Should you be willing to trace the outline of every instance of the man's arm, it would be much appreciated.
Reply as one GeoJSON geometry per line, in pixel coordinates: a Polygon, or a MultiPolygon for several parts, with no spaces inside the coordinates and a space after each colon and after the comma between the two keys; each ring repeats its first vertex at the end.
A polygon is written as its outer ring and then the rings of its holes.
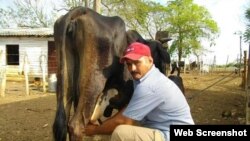
{"type": "Polygon", "coordinates": [[[112,134],[112,133],[117,126],[122,124],[135,125],[136,123],[136,121],[127,117],[123,116],[122,112],[126,109],[124,108],[121,110],[112,117],[104,121],[103,124],[99,125],[96,125],[90,124],[85,127],[85,134],[88,136],[99,134],[112,134]]]}

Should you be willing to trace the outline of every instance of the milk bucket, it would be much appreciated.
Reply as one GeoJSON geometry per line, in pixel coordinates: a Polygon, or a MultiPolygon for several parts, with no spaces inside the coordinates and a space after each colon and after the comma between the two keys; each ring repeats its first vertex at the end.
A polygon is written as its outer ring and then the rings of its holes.
{"type": "Polygon", "coordinates": [[[48,85],[48,91],[51,92],[56,92],[57,82],[57,78],[55,73],[52,74],[51,73],[49,78],[48,85]]]}

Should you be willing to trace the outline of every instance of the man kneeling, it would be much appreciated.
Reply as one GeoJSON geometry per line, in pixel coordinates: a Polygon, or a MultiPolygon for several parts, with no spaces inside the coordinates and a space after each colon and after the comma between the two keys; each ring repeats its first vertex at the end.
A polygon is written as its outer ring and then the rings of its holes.
{"type": "Polygon", "coordinates": [[[194,122],[191,115],[190,108],[182,92],[175,83],[168,78],[163,74],[154,66],[153,61],[149,47],[141,43],[135,42],[130,45],[125,51],[124,56],[120,59],[121,63],[125,63],[132,77],[133,77],[134,89],[133,95],[128,105],[111,118],[105,121],[100,125],[95,125],[89,124],[85,129],[85,134],[91,136],[89,135],[102,134],[112,134],[111,141],[170,141],[170,125],[175,125],[194,124],[194,122]]]}

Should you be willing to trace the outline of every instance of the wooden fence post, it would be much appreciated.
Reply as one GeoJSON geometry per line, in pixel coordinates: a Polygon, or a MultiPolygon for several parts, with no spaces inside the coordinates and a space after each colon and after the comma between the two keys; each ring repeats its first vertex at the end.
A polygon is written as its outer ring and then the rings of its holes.
{"type": "Polygon", "coordinates": [[[24,59],[24,69],[25,81],[26,91],[26,95],[30,95],[29,90],[29,80],[28,75],[29,69],[28,58],[27,54],[25,54],[24,59]]]}
{"type": "Polygon", "coordinates": [[[242,74],[242,88],[244,88],[244,90],[247,90],[247,51],[244,51],[244,70],[242,74]]]}
{"type": "MultiPolygon", "coordinates": [[[[247,79],[246,84],[247,82],[246,98],[246,124],[248,124],[249,126],[250,122],[250,96],[249,92],[250,80],[250,50],[249,50],[248,55],[248,61],[247,65],[248,63],[247,75],[247,79]]],[[[250,49],[250,42],[249,44],[249,49],[250,49]]]]}
{"type": "Polygon", "coordinates": [[[4,64],[3,63],[3,50],[0,50],[0,93],[1,97],[5,97],[6,82],[6,68],[4,64]]]}
{"type": "Polygon", "coordinates": [[[42,61],[40,63],[42,64],[40,64],[42,69],[42,73],[43,83],[42,82],[43,86],[43,92],[46,92],[46,75],[45,77],[46,74],[45,73],[46,69],[45,71],[46,67],[46,56],[45,55],[41,55],[40,61],[42,61]]]}
{"type": "Polygon", "coordinates": [[[1,97],[5,97],[6,83],[6,71],[5,67],[1,66],[0,71],[0,93],[1,97]]]}

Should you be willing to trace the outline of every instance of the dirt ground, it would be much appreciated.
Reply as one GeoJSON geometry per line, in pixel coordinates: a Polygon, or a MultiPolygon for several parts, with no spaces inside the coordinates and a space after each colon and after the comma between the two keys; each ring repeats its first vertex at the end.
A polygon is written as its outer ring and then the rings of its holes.
{"type": "MultiPolygon", "coordinates": [[[[8,80],[6,88],[6,97],[0,97],[0,141],[53,141],[52,132],[52,126],[55,114],[56,98],[55,93],[44,93],[35,86],[30,87],[30,96],[25,96],[25,85],[24,81],[12,81],[8,80]]],[[[186,97],[191,109],[192,115],[196,124],[245,124],[245,105],[246,101],[245,97],[246,93],[239,85],[241,84],[241,78],[239,74],[220,72],[201,75],[200,74],[192,72],[184,74],[185,73],[180,74],[183,78],[186,92],[186,97]]]]}

